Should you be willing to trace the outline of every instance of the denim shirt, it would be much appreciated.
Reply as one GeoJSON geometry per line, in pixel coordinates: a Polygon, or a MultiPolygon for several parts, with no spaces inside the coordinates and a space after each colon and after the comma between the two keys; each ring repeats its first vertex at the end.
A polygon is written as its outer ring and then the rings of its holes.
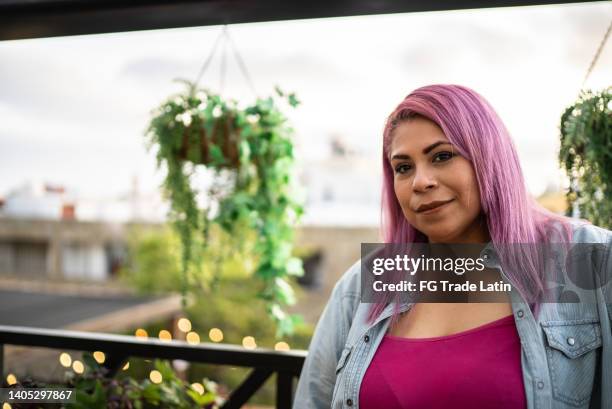
{"type": "MultiPolygon", "coordinates": [[[[521,342],[521,365],[528,409],[612,408],[612,281],[595,291],[593,303],[543,303],[536,319],[521,294],[512,286],[510,298],[517,331],[521,342]]],[[[359,394],[361,382],[379,344],[387,331],[394,305],[388,305],[374,323],[366,323],[371,304],[360,303],[361,270],[359,260],[338,281],[317,325],[300,377],[293,405],[294,409],[359,408],[359,394]]],[[[612,257],[609,250],[612,243],[612,232],[595,226],[582,224],[574,226],[573,243],[604,243],[607,247],[604,264],[607,273],[612,270],[612,257]]],[[[413,304],[401,304],[400,311],[408,311],[413,304]]]]}

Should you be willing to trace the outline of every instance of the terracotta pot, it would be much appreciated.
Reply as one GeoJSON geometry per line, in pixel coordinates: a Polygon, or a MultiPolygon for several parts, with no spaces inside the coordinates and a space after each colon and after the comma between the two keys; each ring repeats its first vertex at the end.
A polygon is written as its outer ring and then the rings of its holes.
{"type": "Polygon", "coordinates": [[[183,138],[183,143],[177,154],[180,160],[190,160],[188,153],[190,149],[200,149],[201,155],[201,160],[196,163],[208,166],[212,164],[212,158],[210,154],[210,141],[220,147],[226,160],[224,164],[218,165],[219,167],[235,169],[239,167],[239,148],[238,144],[239,138],[239,130],[233,127],[233,118],[229,117],[223,117],[218,119],[213,128],[212,135],[206,135],[206,131],[202,126],[199,131],[200,135],[200,142],[198,146],[189,145],[188,133],[191,128],[186,128],[183,138]]]}

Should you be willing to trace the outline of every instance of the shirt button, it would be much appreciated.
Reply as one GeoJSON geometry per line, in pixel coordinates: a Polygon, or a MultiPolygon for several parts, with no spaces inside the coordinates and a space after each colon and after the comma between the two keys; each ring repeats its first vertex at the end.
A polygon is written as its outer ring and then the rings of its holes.
{"type": "Polygon", "coordinates": [[[350,399],[348,399],[347,398],[346,403],[348,406],[352,406],[353,405],[353,401],[350,399]]]}
{"type": "Polygon", "coordinates": [[[537,388],[539,389],[543,389],[544,387],[544,382],[540,381],[537,384],[537,388]]]}
{"type": "Polygon", "coordinates": [[[521,309],[522,310],[518,310],[517,313],[518,318],[523,318],[524,314],[523,310],[521,309]]]}
{"type": "Polygon", "coordinates": [[[368,335],[365,335],[364,338],[364,342],[367,342],[365,343],[369,342],[370,339],[368,335]]]}
{"type": "Polygon", "coordinates": [[[568,337],[567,340],[567,344],[571,346],[573,346],[575,343],[575,339],[572,337],[568,337]]]}

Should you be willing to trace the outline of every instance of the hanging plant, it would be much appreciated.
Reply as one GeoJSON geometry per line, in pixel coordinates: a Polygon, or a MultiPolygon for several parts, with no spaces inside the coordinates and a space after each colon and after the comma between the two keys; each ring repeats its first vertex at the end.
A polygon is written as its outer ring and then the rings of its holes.
{"type": "Polygon", "coordinates": [[[580,215],[597,225],[607,228],[612,228],[612,86],[598,93],[591,91],[582,91],[575,104],[566,109],[561,118],[561,145],[559,157],[570,179],[570,188],[567,195],[569,215],[575,205],[580,215]]]}
{"type": "Polygon", "coordinates": [[[167,171],[163,187],[171,205],[170,220],[178,231],[182,245],[183,293],[190,288],[189,278],[203,266],[205,250],[209,245],[211,226],[218,226],[232,238],[232,245],[238,247],[244,246],[245,230],[253,232],[256,264],[254,274],[261,284],[260,296],[266,301],[268,312],[276,323],[278,336],[291,333],[299,317],[287,314],[283,308],[295,302],[294,293],[288,281],[289,276],[301,276],[303,272],[301,260],[292,256],[293,230],[303,211],[295,190],[293,145],[291,139],[292,131],[279,107],[282,101],[295,108],[299,103],[294,94],[286,94],[276,87],[276,95],[264,99],[258,98],[255,103],[242,109],[234,100],[227,100],[186,80],[186,91],[170,98],[156,110],[146,133],[150,147],[157,147],[157,165],[167,171]],[[213,173],[213,181],[206,193],[209,200],[205,206],[198,201],[199,190],[194,187],[194,176],[202,166],[213,173]]]}

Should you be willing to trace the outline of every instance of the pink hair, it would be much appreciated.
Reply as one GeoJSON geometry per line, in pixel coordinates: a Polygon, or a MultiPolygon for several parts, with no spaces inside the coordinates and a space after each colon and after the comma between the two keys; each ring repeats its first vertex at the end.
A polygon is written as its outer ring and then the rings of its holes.
{"type": "MultiPolygon", "coordinates": [[[[388,118],[384,129],[382,158],[383,168],[381,235],[385,243],[405,243],[428,242],[427,237],[410,225],[404,216],[394,191],[394,173],[388,158],[394,129],[402,122],[418,116],[431,120],[439,126],[458,152],[472,163],[476,175],[482,210],[485,216],[493,245],[515,243],[549,243],[551,239],[550,233],[554,223],[559,223],[562,242],[569,242],[571,238],[570,219],[550,212],[539,205],[528,193],[516,150],[507,129],[491,105],[480,95],[467,87],[456,85],[430,85],[416,89],[401,102],[388,118]]],[[[528,300],[534,300],[543,289],[543,277],[540,260],[532,256],[525,268],[504,270],[515,283],[518,291],[528,300]]],[[[373,304],[368,318],[374,321],[390,301],[390,297],[385,297],[381,302],[373,304]]]]}

